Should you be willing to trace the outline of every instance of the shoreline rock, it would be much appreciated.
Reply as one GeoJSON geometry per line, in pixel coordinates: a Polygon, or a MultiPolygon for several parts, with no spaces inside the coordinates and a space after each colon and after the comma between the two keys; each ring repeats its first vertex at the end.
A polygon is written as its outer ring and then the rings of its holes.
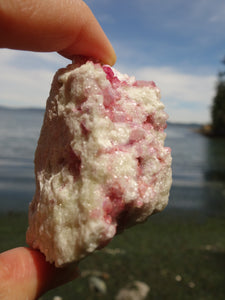
{"type": "Polygon", "coordinates": [[[225,135],[224,135],[214,132],[211,124],[204,124],[206,125],[202,125],[199,129],[196,129],[196,133],[197,132],[207,137],[214,138],[225,138],[225,135]]]}

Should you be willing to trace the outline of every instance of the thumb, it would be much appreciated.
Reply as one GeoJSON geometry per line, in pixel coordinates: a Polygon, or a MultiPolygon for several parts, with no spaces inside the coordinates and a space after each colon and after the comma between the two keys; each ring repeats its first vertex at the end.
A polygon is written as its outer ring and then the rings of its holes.
{"type": "Polygon", "coordinates": [[[18,300],[25,299],[32,300],[36,299],[45,292],[77,277],[77,269],[75,265],[65,268],[56,268],[51,264],[45,261],[45,257],[38,251],[23,247],[22,247],[3,252],[0,256],[0,299],[5,300],[18,300]]]}
{"type": "Polygon", "coordinates": [[[81,0],[50,0],[46,1],[28,0],[9,0],[5,1],[0,1],[0,47],[16,49],[47,52],[52,51],[56,51],[69,59],[76,55],[86,56],[95,58],[103,62],[112,65],[115,63],[116,57],[115,53],[110,43],[96,19],[87,5],[81,0]]]}

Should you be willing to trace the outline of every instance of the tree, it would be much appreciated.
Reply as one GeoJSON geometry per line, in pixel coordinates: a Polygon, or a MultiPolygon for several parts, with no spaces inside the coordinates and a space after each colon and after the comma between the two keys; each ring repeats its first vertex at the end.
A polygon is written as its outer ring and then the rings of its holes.
{"type": "MultiPolygon", "coordinates": [[[[218,76],[218,80],[216,90],[216,94],[213,100],[212,111],[211,110],[212,116],[212,130],[214,135],[219,136],[225,136],[225,71],[221,72],[219,72],[218,76]]],[[[221,62],[225,65],[225,59],[221,62]]]]}

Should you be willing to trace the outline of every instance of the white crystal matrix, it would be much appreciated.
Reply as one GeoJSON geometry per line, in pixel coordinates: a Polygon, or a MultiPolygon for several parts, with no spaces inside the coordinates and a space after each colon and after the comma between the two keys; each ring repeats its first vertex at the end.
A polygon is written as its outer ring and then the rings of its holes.
{"type": "Polygon", "coordinates": [[[55,76],[47,103],[45,116],[35,156],[36,191],[29,209],[29,227],[27,233],[27,241],[30,246],[40,249],[45,255],[47,260],[54,263],[58,267],[81,259],[93,251],[106,245],[118,231],[132,225],[143,221],[154,212],[160,211],[167,205],[171,183],[171,158],[170,149],[164,146],[165,132],[167,115],[164,111],[164,106],[160,100],[160,92],[153,82],[138,81],[134,78],[122,74],[110,67],[88,61],[79,65],[72,65],[58,71],[55,76]]]}

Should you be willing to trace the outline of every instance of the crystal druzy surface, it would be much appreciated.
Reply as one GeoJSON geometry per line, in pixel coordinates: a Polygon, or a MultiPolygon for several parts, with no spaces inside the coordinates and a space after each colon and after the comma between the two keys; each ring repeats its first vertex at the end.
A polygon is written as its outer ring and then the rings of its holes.
{"type": "Polygon", "coordinates": [[[29,209],[29,227],[27,233],[27,241],[30,246],[40,249],[45,255],[47,260],[54,263],[58,267],[81,259],[93,251],[106,245],[116,233],[130,226],[144,221],[150,215],[155,212],[160,211],[167,205],[171,183],[171,157],[170,148],[164,147],[165,131],[167,115],[164,111],[164,106],[160,99],[160,91],[153,82],[138,81],[134,78],[120,73],[109,66],[88,61],[83,64],[72,64],[56,73],[47,103],[45,116],[35,156],[36,191],[29,209]]]}

